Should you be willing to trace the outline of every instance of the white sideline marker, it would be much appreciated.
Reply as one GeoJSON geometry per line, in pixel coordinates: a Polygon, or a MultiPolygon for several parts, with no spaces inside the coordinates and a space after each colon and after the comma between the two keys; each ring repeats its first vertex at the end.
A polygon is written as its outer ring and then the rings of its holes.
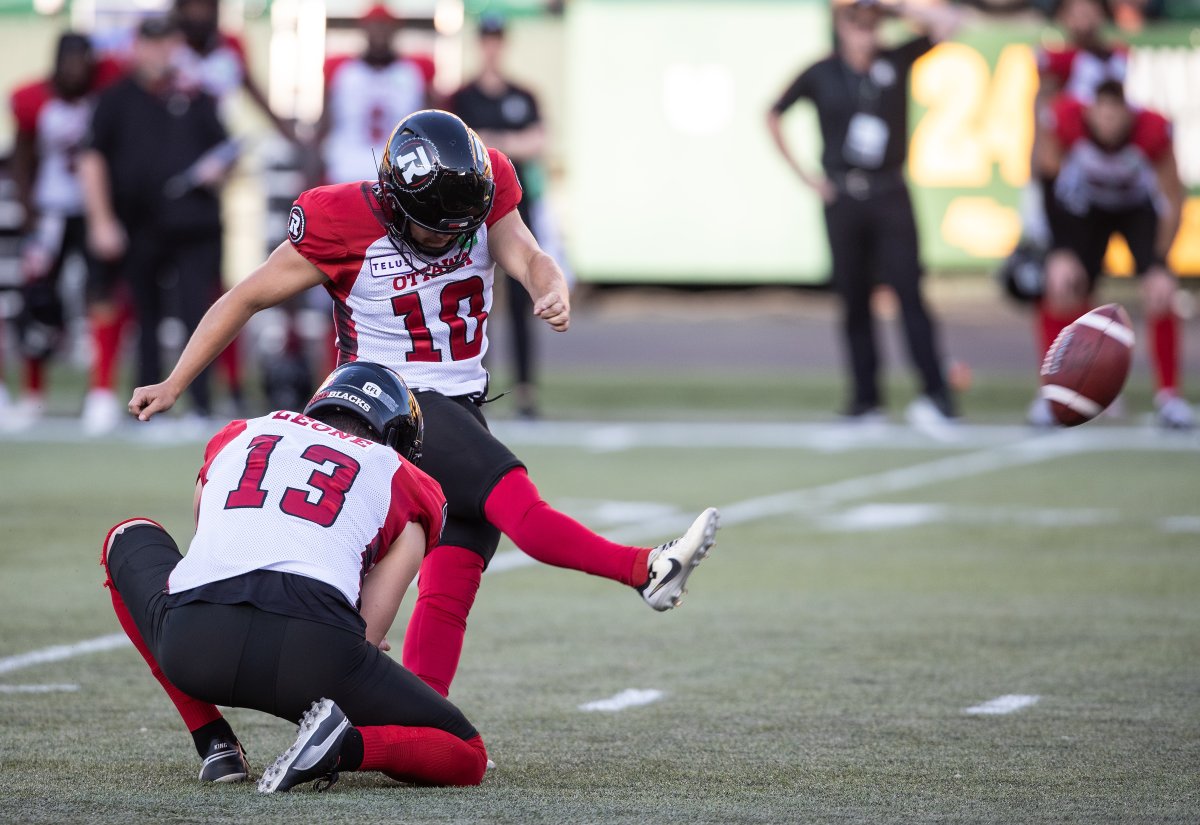
{"type": "Polygon", "coordinates": [[[71,683],[65,683],[61,684],[8,685],[0,685],[0,694],[34,694],[64,692],[75,692],[79,690],[80,685],[71,683]]]}
{"type": "Polygon", "coordinates": [[[661,699],[666,695],[663,691],[655,689],[639,689],[629,688],[611,697],[582,704],[578,707],[581,711],[590,712],[598,711],[605,712],[615,712],[630,708],[649,704],[661,699]]]}
{"type": "Polygon", "coordinates": [[[983,703],[964,709],[962,713],[970,715],[1007,715],[1035,704],[1042,698],[1037,695],[1029,695],[1012,694],[1001,696],[983,703]]]}
{"type": "Polygon", "coordinates": [[[0,675],[35,665],[66,660],[82,654],[105,651],[131,645],[128,637],[123,633],[115,633],[67,645],[58,645],[0,659],[0,675]]]}

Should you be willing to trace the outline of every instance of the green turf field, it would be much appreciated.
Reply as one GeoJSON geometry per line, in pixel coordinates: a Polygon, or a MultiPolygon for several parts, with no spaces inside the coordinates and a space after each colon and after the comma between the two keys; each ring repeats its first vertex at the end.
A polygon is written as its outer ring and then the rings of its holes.
{"type": "MultiPolygon", "coordinates": [[[[113,439],[100,444],[0,441],[4,480],[0,498],[0,820],[12,822],[712,822],[1198,822],[1200,811],[1200,438],[1098,424],[1038,439],[1016,427],[971,427],[949,446],[896,429],[861,435],[823,424],[744,423],[733,392],[674,425],[660,403],[654,428],[621,423],[643,409],[601,424],[501,425],[548,498],[613,536],[646,543],[667,539],[704,505],[721,506],[726,524],[679,611],[653,615],[630,590],[578,574],[516,563],[517,552],[504,545],[480,592],[453,696],[481,731],[498,766],[478,789],[403,788],[377,775],[346,776],[330,793],[261,798],[251,786],[199,787],[191,741],[135,651],[123,646],[35,664],[15,656],[119,633],[101,582],[97,547],[108,525],[129,514],[157,517],[184,543],[189,535],[190,488],[202,446],[113,439]],[[579,706],[629,689],[662,691],[658,701],[615,712],[584,712],[579,706]],[[1012,713],[988,715],[964,711],[1003,696],[1038,697],[1012,713]]],[[[259,770],[292,740],[294,726],[249,711],[229,715],[259,770]]]]}

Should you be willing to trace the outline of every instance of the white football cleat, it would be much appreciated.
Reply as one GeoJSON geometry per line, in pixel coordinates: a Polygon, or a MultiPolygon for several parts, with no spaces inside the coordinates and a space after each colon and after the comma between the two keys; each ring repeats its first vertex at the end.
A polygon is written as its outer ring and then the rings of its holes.
{"type": "Polygon", "coordinates": [[[331,699],[320,699],[314,703],[301,719],[296,741],[265,770],[256,788],[261,793],[286,792],[296,785],[311,780],[318,780],[318,790],[325,790],[337,781],[342,744],[351,726],[349,720],[331,699]]]}
{"type": "Polygon", "coordinates": [[[1189,430],[1194,428],[1196,424],[1194,411],[1187,401],[1177,394],[1163,391],[1157,394],[1155,400],[1157,411],[1157,419],[1159,426],[1165,429],[1180,430],[1189,430]]]}
{"type": "Polygon", "coordinates": [[[647,604],[656,611],[665,611],[677,607],[686,591],[685,585],[693,570],[708,555],[715,543],[715,535],[720,525],[718,511],[714,508],[708,508],[699,515],[683,536],[653,549],[648,558],[649,579],[638,590],[647,604]]]}
{"type": "Polygon", "coordinates": [[[942,439],[958,435],[957,420],[940,408],[935,400],[926,395],[921,395],[912,401],[908,406],[905,413],[906,420],[911,427],[924,434],[936,439],[942,439]]]}
{"type": "Polygon", "coordinates": [[[91,436],[103,435],[112,431],[119,425],[121,413],[115,394],[111,390],[95,388],[88,391],[84,401],[82,416],[82,429],[85,434],[91,436]]]}
{"type": "Polygon", "coordinates": [[[5,411],[3,419],[0,423],[0,430],[16,432],[31,428],[44,417],[46,410],[46,403],[43,395],[30,393],[23,396],[14,404],[7,404],[2,407],[5,411]]]}

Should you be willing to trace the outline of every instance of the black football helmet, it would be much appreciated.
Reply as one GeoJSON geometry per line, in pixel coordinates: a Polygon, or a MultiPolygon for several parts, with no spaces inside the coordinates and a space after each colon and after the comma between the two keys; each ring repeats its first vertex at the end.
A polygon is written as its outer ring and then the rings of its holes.
{"type": "Polygon", "coordinates": [[[401,377],[389,368],[372,362],[357,361],[338,366],[326,379],[304,408],[304,414],[311,414],[330,407],[351,413],[366,422],[379,436],[379,441],[391,447],[414,464],[420,462],[423,437],[423,419],[419,405],[401,377]]]}
{"type": "Polygon", "coordinates": [[[1038,301],[1043,297],[1045,286],[1044,264],[1046,255],[1046,249],[1029,240],[1022,240],[1011,254],[1000,265],[996,273],[996,279],[1011,298],[1020,303],[1030,303],[1038,301]]]}
{"type": "Polygon", "coordinates": [[[412,223],[434,232],[457,235],[460,244],[465,245],[483,223],[492,208],[495,190],[492,167],[487,150],[477,134],[455,115],[442,110],[421,110],[407,117],[395,127],[385,147],[376,192],[391,236],[412,245],[407,226],[412,223]]]}

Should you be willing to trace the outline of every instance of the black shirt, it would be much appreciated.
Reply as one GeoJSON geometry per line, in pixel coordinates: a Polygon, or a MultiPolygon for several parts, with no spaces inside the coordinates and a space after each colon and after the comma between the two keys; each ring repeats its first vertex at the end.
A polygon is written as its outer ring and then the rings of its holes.
{"type": "MultiPolygon", "coordinates": [[[[927,36],[921,36],[894,48],[880,50],[866,74],[858,74],[836,53],[814,64],[800,74],[774,105],[772,111],[780,114],[802,98],[810,99],[816,107],[823,140],[822,165],[826,174],[832,176],[854,169],[900,171],[906,159],[907,139],[908,77],[913,63],[935,45],[927,36]],[[848,134],[855,116],[882,122],[886,129],[886,141],[873,148],[871,136],[866,137],[867,149],[860,143],[848,142],[848,134]]],[[[877,132],[873,124],[860,124],[863,132],[877,132]]]]}
{"type": "Polygon", "coordinates": [[[215,99],[205,94],[153,93],[131,77],[126,77],[99,95],[86,145],[100,153],[107,163],[112,200],[117,217],[128,227],[151,227],[166,230],[209,230],[220,227],[220,203],[216,193],[206,188],[192,188],[181,195],[167,197],[163,192],[168,180],[186,170],[206,152],[225,140],[227,135],[218,118],[215,99]]]}
{"type": "Polygon", "coordinates": [[[355,606],[351,605],[343,594],[334,587],[316,579],[297,574],[276,571],[256,570],[248,573],[213,582],[167,596],[168,605],[172,607],[198,602],[229,605],[248,604],[267,612],[321,623],[342,628],[361,635],[365,632],[365,623],[355,606]]]}
{"type": "MultiPolygon", "coordinates": [[[[540,123],[541,119],[536,99],[530,91],[509,83],[503,93],[498,96],[491,96],[481,88],[477,80],[456,91],[450,101],[450,110],[460,117],[471,129],[504,132],[516,132],[540,123]]],[[[514,160],[513,164],[519,180],[525,177],[523,164],[514,160]]]]}

